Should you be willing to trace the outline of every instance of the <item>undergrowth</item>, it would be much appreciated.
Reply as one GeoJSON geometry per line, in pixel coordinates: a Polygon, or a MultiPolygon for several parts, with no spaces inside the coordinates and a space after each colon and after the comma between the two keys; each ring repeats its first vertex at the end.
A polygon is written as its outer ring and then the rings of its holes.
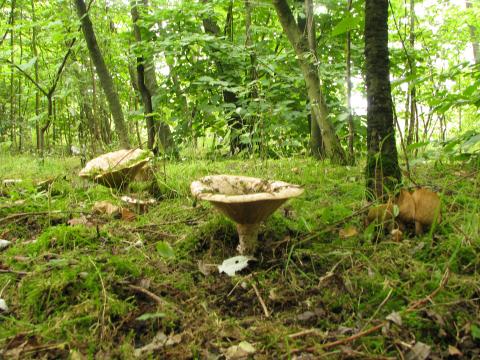
{"type": "MultiPolygon", "coordinates": [[[[479,302],[480,194],[478,169],[461,164],[416,164],[412,172],[417,183],[431,187],[441,194],[443,223],[421,237],[409,236],[400,242],[392,242],[389,237],[363,227],[365,200],[362,167],[338,167],[304,158],[261,161],[237,160],[164,163],[160,161],[154,165],[161,200],[131,222],[91,213],[94,202],[105,200],[121,206],[120,193],[78,178],[79,160],[72,158],[58,159],[46,158],[43,164],[33,158],[2,155],[0,159],[0,179],[23,179],[21,183],[2,187],[0,193],[0,238],[11,241],[12,245],[0,253],[0,297],[9,306],[9,312],[0,313],[0,345],[3,357],[40,358],[133,358],[136,349],[150,343],[156,334],[181,335],[171,345],[156,348],[155,357],[176,359],[217,358],[230,346],[246,340],[254,346],[256,359],[329,356],[335,358],[402,357],[417,343],[430,345],[432,357],[447,358],[455,348],[467,359],[479,356],[480,339],[479,302]],[[249,268],[233,278],[218,273],[214,265],[234,255],[238,240],[234,224],[206,203],[193,201],[189,188],[190,182],[203,176],[222,173],[257,176],[300,184],[306,193],[283,206],[262,225],[259,238],[261,248],[249,268]],[[381,324],[388,318],[394,318],[380,329],[338,346],[323,346],[381,324]],[[358,233],[348,238],[340,238],[339,230],[354,226],[358,233]],[[159,250],[166,243],[171,246],[172,255],[159,250]],[[36,185],[47,177],[53,181],[46,187],[36,185]],[[88,221],[76,225],[71,220],[83,217],[88,221]],[[422,305],[411,311],[412,305],[419,301],[422,305]],[[269,313],[268,318],[262,306],[263,301],[269,313]]],[[[133,196],[148,197],[149,183],[133,183],[125,192],[133,196]]]]}

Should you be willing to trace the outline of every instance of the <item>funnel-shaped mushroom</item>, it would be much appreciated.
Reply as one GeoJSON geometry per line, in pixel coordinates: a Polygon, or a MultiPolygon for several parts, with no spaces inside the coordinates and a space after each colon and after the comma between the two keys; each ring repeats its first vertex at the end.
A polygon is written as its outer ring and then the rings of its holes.
{"type": "Polygon", "coordinates": [[[150,160],[151,152],[139,149],[129,150],[124,149],[104,154],[88,162],[84,168],[80,171],[79,176],[81,177],[88,178],[105,186],[119,189],[127,185],[135,176],[140,169],[150,160]]]}
{"type": "Polygon", "coordinates": [[[215,175],[213,176],[207,176],[191,184],[191,191],[194,197],[211,202],[216,208],[236,223],[239,239],[239,244],[237,250],[242,254],[254,254],[256,247],[260,223],[270,215],[289,198],[299,196],[304,190],[298,186],[279,181],[269,181],[251,177],[224,175],[215,175]]]}

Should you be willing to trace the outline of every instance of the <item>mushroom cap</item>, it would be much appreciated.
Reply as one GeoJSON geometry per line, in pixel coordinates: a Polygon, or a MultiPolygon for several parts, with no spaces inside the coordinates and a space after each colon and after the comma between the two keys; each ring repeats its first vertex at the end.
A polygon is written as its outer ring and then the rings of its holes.
{"type": "Polygon", "coordinates": [[[84,168],[80,171],[79,176],[81,177],[88,178],[105,186],[116,188],[121,188],[128,184],[135,176],[140,169],[150,160],[151,154],[149,151],[138,149],[131,150],[123,149],[117,151],[104,154],[88,162],[84,168]]]}
{"type": "Polygon", "coordinates": [[[242,224],[253,224],[261,222],[274,212],[281,205],[290,198],[298,196],[303,193],[303,189],[296,185],[280,181],[270,181],[252,177],[225,175],[212,175],[193,182],[190,187],[193,196],[201,200],[206,200],[210,202],[223,213],[237,223],[242,224]]]}

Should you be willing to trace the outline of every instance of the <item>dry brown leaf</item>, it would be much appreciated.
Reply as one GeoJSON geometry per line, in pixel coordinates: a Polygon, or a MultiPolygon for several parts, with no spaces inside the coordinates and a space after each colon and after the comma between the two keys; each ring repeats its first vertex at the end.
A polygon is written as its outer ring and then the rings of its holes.
{"type": "Polygon", "coordinates": [[[116,206],[107,201],[98,201],[100,202],[95,202],[93,208],[92,207],[92,212],[99,214],[104,214],[112,216],[118,216],[120,213],[120,207],[116,206]]]}
{"type": "Polygon", "coordinates": [[[450,345],[448,347],[448,352],[450,356],[463,356],[463,354],[457,347],[450,345]]]}
{"type": "Polygon", "coordinates": [[[136,218],[136,214],[129,210],[125,208],[121,208],[121,219],[125,221],[132,221],[136,218]]]}
{"type": "Polygon", "coordinates": [[[349,226],[345,228],[340,230],[339,233],[340,238],[345,239],[358,235],[358,230],[353,226],[349,226]]]}
{"type": "Polygon", "coordinates": [[[241,341],[238,345],[234,345],[230,347],[226,350],[224,354],[226,359],[229,360],[234,360],[247,359],[248,357],[256,352],[256,349],[249,343],[245,341],[241,341]]]}
{"type": "Polygon", "coordinates": [[[73,218],[67,221],[67,224],[71,226],[79,225],[92,226],[94,225],[83,215],[82,216],[75,218],[73,218]]]}
{"type": "Polygon", "coordinates": [[[405,358],[407,360],[424,360],[428,358],[430,354],[431,350],[430,346],[421,342],[417,342],[406,355],[405,358]]]}

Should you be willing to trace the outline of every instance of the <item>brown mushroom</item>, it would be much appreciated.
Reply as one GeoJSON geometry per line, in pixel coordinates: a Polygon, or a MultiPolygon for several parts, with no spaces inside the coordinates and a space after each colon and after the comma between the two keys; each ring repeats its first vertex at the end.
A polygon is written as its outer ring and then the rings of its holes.
{"type": "Polygon", "coordinates": [[[434,223],[441,223],[440,204],[440,199],[437,193],[434,192],[425,188],[421,188],[414,191],[412,195],[413,200],[415,204],[415,232],[418,236],[424,232],[425,228],[430,227],[434,223]]]}

